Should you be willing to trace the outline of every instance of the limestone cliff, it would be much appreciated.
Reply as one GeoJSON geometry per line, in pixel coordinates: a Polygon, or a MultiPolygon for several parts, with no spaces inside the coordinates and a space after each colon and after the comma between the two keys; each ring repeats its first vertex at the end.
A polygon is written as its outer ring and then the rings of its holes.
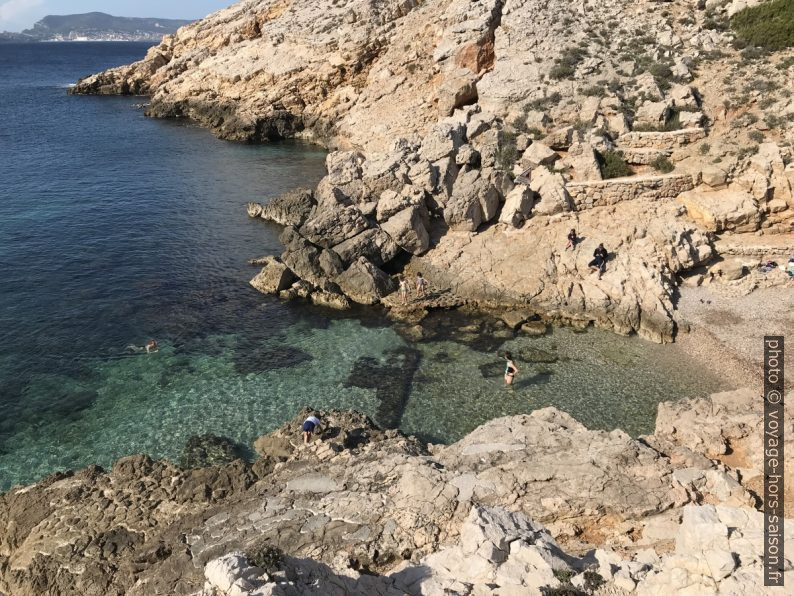
{"type": "MultiPolygon", "coordinates": [[[[82,79],[72,92],[101,94],[134,93],[151,95],[150,116],[193,118],[226,139],[260,141],[291,137],[310,139],[336,151],[328,156],[328,175],[289,220],[282,259],[269,262],[253,284],[261,290],[335,307],[382,301],[395,288],[386,276],[404,269],[428,271],[434,301],[419,305],[471,303],[529,309],[549,317],[597,325],[663,342],[675,337],[675,290],[682,272],[713,263],[715,235],[784,234],[790,242],[794,217],[794,167],[790,145],[794,109],[787,91],[792,85],[792,50],[765,52],[734,38],[727,19],[748,3],[683,0],[662,3],[624,0],[425,0],[247,0],[165,37],[141,62],[82,79]],[[588,265],[599,242],[611,253],[603,276],[593,275],[588,265]],[[568,229],[577,228],[582,240],[571,254],[564,251],[568,229]]],[[[253,203],[248,214],[266,217],[274,210],[253,203]]]]}

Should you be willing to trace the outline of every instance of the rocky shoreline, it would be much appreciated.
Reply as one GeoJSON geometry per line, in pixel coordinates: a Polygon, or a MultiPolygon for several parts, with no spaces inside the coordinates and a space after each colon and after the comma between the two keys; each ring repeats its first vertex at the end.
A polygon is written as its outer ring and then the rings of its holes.
{"type": "MultiPolygon", "coordinates": [[[[794,256],[794,174],[791,48],[765,54],[739,47],[727,19],[749,3],[676,0],[661,5],[647,1],[463,0],[307,1],[247,0],[169,35],[140,62],[84,78],[70,94],[148,94],[150,117],[192,118],[224,139],[253,142],[299,137],[328,147],[327,176],[315,187],[247,204],[248,215],[283,224],[284,253],[253,260],[261,269],[251,282],[257,290],[333,308],[382,303],[407,335],[419,338],[429,308],[494,309],[509,329],[543,334],[547,321],[597,326],[666,343],[692,328],[692,353],[721,350],[753,369],[757,334],[791,328],[786,302],[794,283],[779,267],[760,273],[759,263],[794,256]],[[404,309],[394,291],[396,274],[412,277],[421,270],[431,285],[430,297],[404,309]],[[611,256],[600,280],[587,267],[597,244],[604,243],[611,256]],[[783,308],[741,298],[759,287],[783,308]],[[571,227],[581,238],[575,250],[564,250],[571,227]]],[[[141,455],[120,460],[109,473],[94,467],[7,492],[0,504],[0,592],[138,594],[524,594],[528,593],[657,594],[777,593],[761,586],[761,400],[753,388],[660,406],[654,434],[634,440],[623,432],[591,431],[555,408],[488,422],[453,445],[435,446],[376,427],[355,413],[321,412],[330,424],[322,441],[303,449],[297,429],[303,415],[255,443],[261,459],[185,470],[141,455]]],[[[791,414],[786,415],[786,437],[794,436],[791,414]]],[[[791,492],[784,495],[789,518],[794,502],[791,492]]]]}
{"type": "MultiPolygon", "coordinates": [[[[453,445],[427,445],[393,430],[382,431],[361,414],[337,411],[319,412],[326,424],[320,440],[303,447],[299,427],[309,410],[253,444],[260,457],[253,465],[238,459],[236,450],[217,438],[194,438],[181,463],[208,467],[183,468],[142,455],[122,458],[108,472],[95,466],[76,472],[58,473],[34,485],[12,489],[0,497],[0,592],[8,595],[69,594],[399,594],[482,593],[531,593],[573,585],[582,594],[663,593],[746,593],[762,589],[761,501],[763,469],[760,445],[762,401],[756,391],[747,389],[660,405],[655,434],[634,440],[621,431],[590,431],[567,414],[551,408],[488,422],[453,445]]],[[[785,419],[789,465],[794,427],[790,413],[785,419]]],[[[785,501],[787,516],[794,510],[794,494],[789,489],[785,501]]]]}
{"type": "MultiPolygon", "coordinates": [[[[732,235],[783,235],[790,246],[794,216],[794,164],[786,136],[792,120],[783,90],[790,76],[785,68],[766,70],[764,109],[776,126],[747,127],[759,120],[758,107],[722,101],[733,93],[732,33],[710,29],[712,21],[743,9],[737,2],[706,7],[679,0],[661,14],[622,0],[575,5],[537,0],[491,0],[471,6],[463,1],[344,3],[315,0],[299,7],[288,2],[263,0],[239,3],[168,36],[141,61],[80,80],[70,94],[148,94],[150,117],[193,118],[223,138],[256,142],[297,136],[329,147],[328,174],[314,190],[297,191],[268,204],[249,203],[248,214],[286,224],[282,258],[268,260],[252,284],[260,290],[336,308],[380,302],[394,290],[393,273],[423,271],[448,302],[528,311],[579,325],[591,324],[659,342],[672,341],[680,330],[675,314],[680,276],[701,266],[732,276],[767,259],[767,253],[734,257],[721,240],[732,235]],[[610,254],[605,276],[597,280],[587,267],[595,247],[603,241],[610,254]],[[568,229],[576,227],[582,239],[576,252],[564,251],[568,229]],[[614,41],[596,34],[603,25],[622,32],[614,41]]],[[[760,59],[785,63],[786,51],[760,59]]]]}

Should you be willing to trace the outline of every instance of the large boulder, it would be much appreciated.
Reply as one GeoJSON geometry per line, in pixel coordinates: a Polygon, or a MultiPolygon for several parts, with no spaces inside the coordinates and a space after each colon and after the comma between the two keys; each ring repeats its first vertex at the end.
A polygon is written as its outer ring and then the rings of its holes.
{"type": "Polygon", "coordinates": [[[286,227],[280,238],[285,247],[282,257],[283,263],[296,275],[301,279],[322,290],[333,291],[337,288],[331,280],[344,270],[344,266],[336,252],[318,247],[300,235],[298,231],[291,227],[286,227]]]}
{"type": "Polygon", "coordinates": [[[719,233],[727,230],[741,232],[753,231],[759,229],[760,215],[757,203],[749,194],[740,190],[729,189],[713,190],[694,189],[680,194],[676,200],[686,208],[689,217],[699,225],[710,231],[719,233]]]}
{"type": "Polygon", "coordinates": [[[362,173],[362,167],[365,161],[364,155],[356,151],[337,151],[328,154],[326,161],[327,176],[330,182],[336,185],[343,186],[360,180],[362,173]]]}
{"type": "Polygon", "coordinates": [[[571,126],[566,126],[555,130],[548,134],[543,140],[543,144],[552,149],[557,151],[566,150],[570,147],[570,145],[581,140],[581,135],[578,130],[571,126]]]}
{"type": "Polygon", "coordinates": [[[271,221],[280,225],[301,226],[309,216],[314,206],[314,198],[311,190],[304,188],[298,188],[284,194],[267,204],[261,206],[259,213],[259,217],[266,220],[271,221]]]}
{"type": "Polygon", "coordinates": [[[291,270],[281,260],[276,257],[266,257],[264,266],[258,274],[250,281],[250,285],[259,291],[266,294],[275,294],[290,287],[295,280],[295,276],[291,270]]]}
{"type": "Polygon", "coordinates": [[[385,296],[394,291],[394,283],[390,277],[363,257],[360,257],[335,279],[342,292],[352,300],[360,304],[370,305],[375,303],[385,296]]]}
{"type": "Polygon", "coordinates": [[[499,219],[500,223],[505,223],[514,227],[520,227],[529,216],[532,209],[534,194],[527,186],[523,185],[517,186],[507,194],[499,219]]]}
{"type": "Polygon", "coordinates": [[[695,109],[699,108],[699,103],[697,95],[690,86],[681,84],[676,84],[671,87],[668,94],[676,108],[680,108],[695,109]]]}
{"type": "Polygon", "coordinates": [[[419,152],[421,157],[430,162],[436,162],[442,159],[451,157],[453,160],[457,151],[465,142],[465,128],[460,124],[456,124],[446,121],[436,125],[423,140],[419,152]]]}
{"type": "Polygon", "coordinates": [[[457,68],[446,76],[438,91],[438,109],[441,116],[449,116],[453,113],[455,109],[472,103],[477,100],[477,76],[467,68],[457,68]]]}
{"type": "Polygon", "coordinates": [[[491,220],[496,216],[499,204],[499,193],[490,181],[482,176],[480,170],[473,169],[461,172],[456,179],[452,194],[444,210],[444,219],[451,229],[469,231],[476,231],[481,224],[491,220]]]}
{"type": "Polygon", "coordinates": [[[576,179],[582,181],[597,180],[601,180],[602,176],[595,150],[589,143],[574,143],[570,147],[564,163],[573,170],[576,179]]]}
{"type": "Polygon", "coordinates": [[[381,225],[381,229],[401,248],[414,255],[421,255],[429,248],[428,217],[427,210],[421,206],[414,205],[406,208],[394,215],[381,225]]]}
{"type": "Polygon", "coordinates": [[[540,196],[539,200],[535,205],[533,209],[534,213],[540,215],[551,215],[571,210],[571,204],[570,197],[565,187],[565,183],[562,177],[559,173],[554,173],[543,167],[532,170],[531,175],[530,188],[540,196]]]}
{"type": "Polygon", "coordinates": [[[525,150],[521,158],[521,165],[524,169],[532,167],[536,167],[541,165],[550,166],[560,157],[554,150],[544,143],[540,141],[535,141],[525,150]]]}
{"type": "Polygon", "coordinates": [[[317,211],[303,225],[300,229],[301,235],[314,244],[326,248],[330,248],[345,241],[359,234],[370,226],[358,207],[352,206],[345,206],[334,209],[325,209],[317,211]]]}
{"type": "Polygon", "coordinates": [[[343,263],[347,266],[361,256],[365,257],[377,266],[381,266],[389,262],[400,252],[400,248],[391,235],[379,228],[371,228],[335,246],[332,250],[339,256],[343,263]]]}
{"type": "Polygon", "coordinates": [[[664,101],[655,102],[645,101],[638,109],[635,115],[634,120],[635,125],[644,125],[652,127],[660,127],[666,122],[670,114],[670,107],[668,103],[664,101]]]}
{"type": "Polygon", "coordinates": [[[389,190],[384,191],[377,202],[376,213],[376,218],[378,222],[384,222],[397,213],[410,206],[425,206],[425,193],[423,189],[408,185],[404,187],[400,192],[389,190]]]}

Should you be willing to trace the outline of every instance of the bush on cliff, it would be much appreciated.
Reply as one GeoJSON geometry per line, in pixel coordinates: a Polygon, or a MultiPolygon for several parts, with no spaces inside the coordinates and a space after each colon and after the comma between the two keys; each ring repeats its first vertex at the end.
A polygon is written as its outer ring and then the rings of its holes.
{"type": "Polygon", "coordinates": [[[609,151],[598,153],[598,159],[603,179],[615,178],[633,175],[632,170],[619,152],[609,151]]]}
{"type": "Polygon", "coordinates": [[[794,46],[794,0],[773,0],[753,7],[747,8],[735,14],[731,20],[731,26],[740,39],[754,45],[771,50],[777,50],[794,46]]]}
{"type": "Polygon", "coordinates": [[[284,553],[278,547],[274,547],[264,540],[260,540],[246,550],[245,554],[246,558],[251,565],[265,570],[268,574],[272,574],[284,568],[284,553]]]}
{"type": "Polygon", "coordinates": [[[661,156],[652,161],[650,165],[656,170],[663,173],[668,173],[674,171],[674,165],[667,157],[661,156]]]}

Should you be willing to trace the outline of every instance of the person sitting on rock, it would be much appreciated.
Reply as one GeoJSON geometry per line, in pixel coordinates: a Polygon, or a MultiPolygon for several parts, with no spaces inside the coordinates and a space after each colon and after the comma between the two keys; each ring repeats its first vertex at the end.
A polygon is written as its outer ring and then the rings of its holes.
{"type": "Polygon", "coordinates": [[[402,276],[399,279],[399,289],[402,301],[403,304],[407,304],[409,296],[409,285],[407,280],[402,276]]]}
{"type": "Polygon", "coordinates": [[[427,289],[427,285],[428,285],[426,280],[423,276],[421,272],[417,273],[416,284],[417,295],[420,297],[425,297],[427,289]]]}
{"type": "Polygon", "coordinates": [[[157,343],[156,340],[152,339],[146,344],[145,349],[147,353],[158,352],[159,348],[157,343]]]}
{"type": "Polygon", "coordinates": [[[606,264],[608,253],[602,242],[595,250],[593,254],[594,258],[588,265],[592,272],[593,271],[598,272],[598,279],[601,279],[602,275],[605,271],[606,264]]]}
{"type": "Polygon", "coordinates": [[[504,377],[505,382],[506,386],[511,386],[515,377],[518,372],[518,369],[513,360],[513,358],[510,352],[505,352],[504,357],[506,361],[506,367],[504,377]]]}
{"type": "Polygon", "coordinates": [[[575,229],[571,229],[567,236],[568,242],[566,246],[566,250],[569,248],[574,251],[578,238],[575,229]]]}
{"type": "Polygon", "coordinates": [[[320,431],[321,422],[319,418],[311,414],[303,423],[302,428],[304,444],[308,444],[311,440],[313,434],[320,431]]]}

